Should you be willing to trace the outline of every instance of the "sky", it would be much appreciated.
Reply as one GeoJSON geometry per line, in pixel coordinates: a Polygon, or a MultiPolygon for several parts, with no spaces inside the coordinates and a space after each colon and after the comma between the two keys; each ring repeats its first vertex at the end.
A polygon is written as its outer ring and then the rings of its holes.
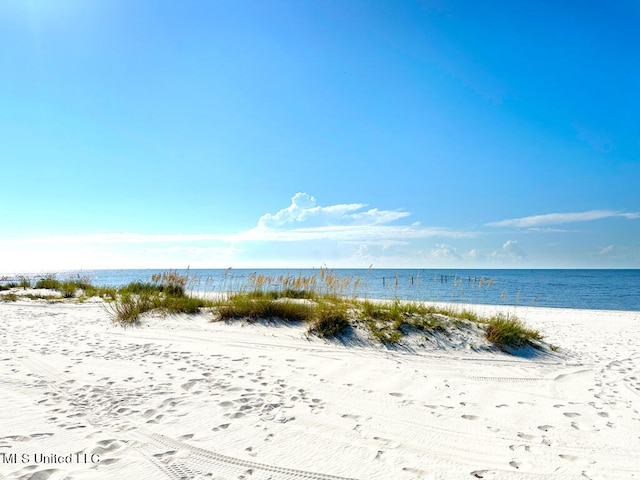
{"type": "Polygon", "coordinates": [[[0,273],[105,268],[369,268],[640,268],[640,4],[638,0],[599,1],[295,0],[0,0],[0,273]]]}

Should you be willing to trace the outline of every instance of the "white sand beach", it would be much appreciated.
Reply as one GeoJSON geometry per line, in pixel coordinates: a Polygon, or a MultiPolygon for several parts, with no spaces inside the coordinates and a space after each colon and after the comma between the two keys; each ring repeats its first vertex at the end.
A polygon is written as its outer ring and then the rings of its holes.
{"type": "MultiPolygon", "coordinates": [[[[501,352],[475,351],[471,344],[453,342],[441,348],[387,348],[354,341],[347,344],[306,337],[304,327],[211,322],[211,315],[146,317],[140,326],[124,328],[111,322],[102,302],[77,304],[22,300],[0,303],[0,479],[175,479],[308,479],[411,480],[481,478],[486,479],[640,479],[640,312],[597,311],[517,307],[509,309],[560,349],[556,352],[516,356],[501,352]]],[[[479,314],[497,307],[476,306],[479,314]]]]}

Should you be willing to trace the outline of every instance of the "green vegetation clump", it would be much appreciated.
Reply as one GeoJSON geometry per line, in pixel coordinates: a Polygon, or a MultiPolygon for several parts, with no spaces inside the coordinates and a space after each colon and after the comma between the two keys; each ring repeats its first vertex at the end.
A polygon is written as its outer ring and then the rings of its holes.
{"type": "MultiPolygon", "coordinates": [[[[78,297],[81,301],[89,297],[97,296],[109,301],[115,300],[118,291],[112,287],[101,287],[93,285],[87,277],[80,277],[70,278],[61,281],[52,274],[49,274],[39,279],[35,284],[33,288],[59,291],[63,297],[68,299],[78,297]]],[[[20,282],[20,287],[29,288],[31,284],[27,279],[23,278],[20,282]]],[[[48,296],[44,295],[39,298],[44,298],[48,296]]]]}
{"type": "Polygon", "coordinates": [[[281,320],[286,322],[303,323],[308,324],[308,333],[324,338],[339,337],[350,326],[349,317],[349,309],[353,302],[340,296],[337,290],[347,284],[325,269],[321,269],[318,274],[311,276],[281,276],[275,277],[253,274],[248,277],[247,284],[236,293],[230,294],[214,304],[218,320],[231,320],[242,319],[250,321],[265,320],[281,320]]]}
{"type": "Polygon", "coordinates": [[[147,282],[136,281],[130,283],[119,289],[119,294],[130,294],[139,295],[146,294],[150,295],[162,292],[160,285],[155,283],[147,282]]]}
{"type": "Polygon", "coordinates": [[[419,302],[403,301],[397,298],[392,301],[378,301],[362,300],[348,294],[359,281],[352,278],[340,279],[330,270],[322,269],[310,276],[282,276],[274,277],[252,274],[240,292],[228,294],[214,304],[214,310],[219,320],[243,319],[250,321],[275,318],[291,322],[307,322],[308,333],[324,338],[338,337],[354,326],[362,326],[373,340],[388,346],[398,344],[408,335],[418,332],[427,337],[438,334],[450,336],[451,329],[474,324],[485,326],[487,340],[499,346],[517,346],[527,344],[535,345],[532,341],[543,339],[539,332],[526,329],[518,319],[497,317],[484,319],[471,310],[452,307],[440,307],[419,302]]]}
{"type": "Polygon", "coordinates": [[[145,293],[137,295],[125,291],[118,296],[117,300],[110,305],[110,312],[113,320],[125,324],[133,324],[138,322],[141,315],[144,313],[154,309],[156,305],[151,296],[145,293]]]}
{"type": "Polygon", "coordinates": [[[21,288],[25,289],[31,287],[31,282],[25,275],[21,275],[17,277],[17,281],[8,281],[7,277],[0,278],[0,282],[7,282],[0,284],[0,291],[9,290],[15,288],[21,288]]]}
{"type": "Polygon", "coordinates": [[[181,275],[174,271],[169,271],[161,274],[156,274],[152,276],[152,282],[159,287],[160,291],[169,296],[178,297],[185,297],[185,290],[186,286],[189,281],[189,275],[181,275]]]}
{"type": "Polygon", "coordinates": [[[203,308],[209,307],[213,304],[206,300],[186,295],[186,287],[190,280],[188,275],[181,275],[174,271],[153,275],[150,282],[131,282],[119,290],[111,307],[110,312],[113,320],[125,324],[137,323],[141,315],[149,311],[158,310],[165,314],[171,314],[184,313],[191,314],[199,312],[203,308]]]}
{"type": "Polygon", "coordinates": [[[409,332],[413,329],[427,334],[440,333],[446,333],[446,327],[436,316],[439,311],[436,307],[415,302],[396,300],[389,302],[377,302],[365,301],[360,303],[359,318],[369,330],[373,338],[385,344],[396,344],[409,332]]]}
{"type": "MultiPolygon", "coordinates": [[[[188,296],[185,291],[190,277],[181,275],[174,271],[170,271],[152,276],[151,283],[133,282],[119,289],[112,287],[103,287],[92,285],[88,278],[71,278],[61,281],[52,274],[47,275],[39,279],[33,287],[39,289],[59,291],[64,299],[74,298],[81,302],[88,298],[96,296],[112,303],[108,309],[114,321],[125,323],[135,323],[143,313],[153,310],[159,310],[166,314],[177,313],[196,313],[202,308],[211,306],[211,302],[201,299],[188,296]]],[[[59,300],[58,295],[29,293],[19,295],[13,293],[2,295],[8,301],[19,298],[26,298],[36,300],[59,300]]],[[[11,283],[9,289],[18,286],[28,286],[32,284],[24,278],[19,284],[11,283]]]]}
{"type": "Polygon", "coordinates": [[[61,283],[59,288],[64,298],[74,298],[78,289],[77,283],[69,280],[70,281],[65,281],[61,283]]]}
{"type": "Polygon", "coordinates": [[[348,303],[344,302],[333,302],[325,301],[317,304],[313,318],[308,329],[308,333],[316,335],[322,338],[330,338],[339,337],[345,333],[351,326],[350,319],[350,307],[348,303]]]}
{"type": "Polygon", "coordinates": [[[160,297],[160,301],[158,307],[166,313],[170,314],[177,313],[182,313],[193,314],[198,313],[200,309],[205,308],[211,305],[211,303],[203,299],[195,297],[191,297],[185,294],[179,296],[175,295],[165,295],[164,297],[160,297]]]}
{"type": "Polygon", "coordinates": [[[40,289],[48,289],[59,290],[62,288],[62,284],[55,276],[50,274],[38,280],[33,288],[40,289]]]}
{"type": "Polygon", "coordinates": [[[526,345],[536,346],[532,341],[539,341],[543,338],[539,331],[535,330],[529,329],[518,319],[500,314],[489,319],[485,329],[485,335],[487,340],[500,346],[513,347],[522,347],[526,345]]]}
{"type": "Polygon", "coordinates": [[[216,304],[219,320],[246,319],[252,321],[260,319],[280,319],[286,321],[297,322],[310,321],[313,317],[314,306],[298,299],[290,299],[275,295],[272,299],[270,295],[256,294],[253,292],[233,295],[226,300],[216,304]]]}
{"type": "MultiPolygon", "coordinates": [[[[193,279],[173,271],[153,275],[150,282],[135,281],[119,288],[93,286],[87,279],[77,277],[61,281],[49,274],[35,282],[35,288],[57,290],[66,298],[76,298],[80,301],[96,295],[110,302],[108,309],[113,320],[125,324],[136,324],[144,313],[154,310],[166,315],[177,313],[194,314],[205,308],[211,309],[218,320],[274,320],[306,324],[308,334],[324,338],[335,338],[344,335],[352,328],[364,328],[372,340],[387,346],[397,345],[407,336],[418,333],[427,338],[439,334],[450,336],[452,329],[461,328],[475,324],[483,327],[487,340],[501,347],[520,347],[528,345],[541,349],[539,342],[543,338],[540,332],[527,328],[518,318],[500,315],[486,319],[469,310],[395,299],[391,301],[374,301],[357,298],[356,293],[360,280],[350,277],[340,278],[330,270],[321,269],[310,276],[281,275],[276,277],[257,274],[249,275],[243,287],[233,293],[223,292],[219,300],[210,301],[188,295],[185,290],[193,279]]],[[[11,293],[2,296],[3,301],[14,301],[19,297],[53,299],[58,297],[43,295],[18,295],[11,293]]],[[[7,288],[32,285],[24,278],[7,288]]]]}

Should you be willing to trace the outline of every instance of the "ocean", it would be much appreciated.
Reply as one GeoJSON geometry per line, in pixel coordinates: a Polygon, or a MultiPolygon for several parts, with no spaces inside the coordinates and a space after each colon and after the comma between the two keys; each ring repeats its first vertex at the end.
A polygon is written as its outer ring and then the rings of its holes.
{"type": "MultiPolygon", "coordinates": [[[[331,271],[341,278],[352,278],[351,285],[359,278],[359,287],[346,289],[345,294],[366,298],[394,299],[464,303],[587,309],[640,311],[640,270],[620,270],[588,269],[565,270],[521,269],[373,269],[335,269],[331,271]]],[[[187,272],[193,280],[188,287],[195,290],[212,291],[237,290],[243,286],[251,274],[260,274],[276,278],[281,275],[299,276],[319,275],[319,269],[192,269],[187,272]]],[[[53,272],[60,279],[86,277],[95,285],[110,286],[122,286],[133,281],[150,281],[152,275],[164,270],[86,270],[53,272]]],[[[178,274],[188,271],[177,269],[178,274]]]]}

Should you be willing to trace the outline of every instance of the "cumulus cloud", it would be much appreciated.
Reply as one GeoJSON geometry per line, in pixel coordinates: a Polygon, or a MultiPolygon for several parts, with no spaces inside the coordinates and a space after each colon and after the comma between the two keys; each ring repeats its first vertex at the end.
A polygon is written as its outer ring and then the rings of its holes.
{"type": "Polygon", "coordinates": [[[636,219],[640,218],[640,212],[619,212],[608,210],[590,210],[592,211],[565,213],[555,213],[510,219],[488,223],[487,226],[502,227],[514,227],[527,228],[578,222],[592,221],[597,220],[616,217],[630,219],[636,219]]]}
{"type": "Polygon", "coordinates": [[[168,244],[219,243],[223,244],[249,242],[290,242],[320,240],[331,240],[345,242],[362,242],[386,246],[402,244],[414,239],[439,237],[446,238],[461,238],[478,236],[476,232],[462,231],[437,227],[422,227],[418,221],[408,225],[397,224],[397,221],[410,216],[409,212],[398,210],[365,209],[366,205],[358,203],[319,206],[315,197],[302,192],[294,195],[289,206],[274,213],[266,213],[259,218],[255,227],[234,233],[169,234],[109,233],[67,236],[57,236],[10,240],[0,240],[0,245],[5,244],[26,243],[34,245],[63,244],[168,244]]]}
{"type": "Polygon", "coordinates": [[[290,205],[274,214],[268,213],[262,216],[258,222],[258,228],[281,229],[292,226],[301,227],[314,227],[348,225],[378,225],[387,224],[410,215],[409,212],[372,209],[361,211],[367,205],[358,203],[348,204],[340,204],[324,207],[318,206],[316,198],[303,192],[298,192],[292,197],[290,205]]]}
{"type": "Polygon", "coordinates": [[[456,248],[446,244],[436,244],[436,248],[431,250],[431,256],[436,259],[449,259],[453,260],[453,259],[457,260],[462,257],[457,253],[456,248]]]}
{"type": "Polygon", "coordinates": [[[470,259],[473,260],[480,258],[481,254],[480,250],[476,248],[474,248],[468,252],[466,256],[470,259]]]}
{"type": "Polygon", "coordinates": [[[526,258],[527,256],[526,252],[519,246],[517,240],[507,240],[503,245],[502,249],[512,258],[517,260],[521,260],[526,258]]]}

